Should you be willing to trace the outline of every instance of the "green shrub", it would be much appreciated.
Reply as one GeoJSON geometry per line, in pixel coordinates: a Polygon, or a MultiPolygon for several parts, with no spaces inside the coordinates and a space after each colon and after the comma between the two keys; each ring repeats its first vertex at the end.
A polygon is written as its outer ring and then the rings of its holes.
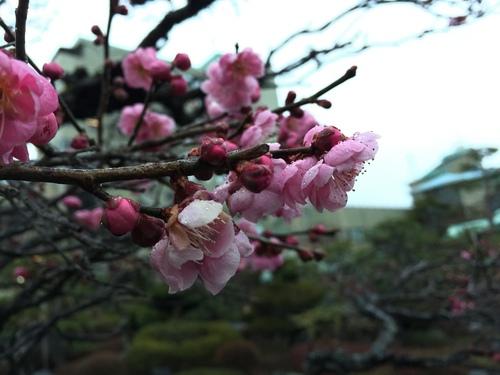
{"type": "Polygon", "coordinates": [[[211,362],[218,347],[224,343],[231,342],[240,338],[240,333],[226,322],[207,322],[172,320],[168,322],[150,324],[139,330],[133,339],[127,356],[131,365],[138,374],[147,373],[152,367],[167,367],[175,370],[193,366],[203,365],[211,362]]]}
{"type": "Polygon", "coordinates": [[[240,370],[244,372],[254,367],[259,363],[261,355],[259,348],[253,341],[242,339],[233,342],[224,344],[218,348],[215,354],[215,362],[221,366],[240,370]]]}
{"type": "Polygon", "coordinates": [[[73,332],[100,333],[114,331],[122,319],[122,315],[117,311],[113,309],[96,308],[94,309],[87,309],[72,315],[69,318],[61,320],[58,324],[59,328],[64,331],[73,332]]]}
{"type": "Polygon", "coordinates": [[[452,341],[442,330],[438,329],[426,329],[424,330],[408,330],[404,332],[402,338],[403,342],[406,346],[415,347],[429,348],[436,347],[445,346],[452,341]]]}
{"type": "Polygon", "coordinates": [[[241,375],[243,374],[239,371],[233,370],[228,369],[218,368],[198,367],[200,368],[195,368],[182,371],[177,373],[176,375],[241,375]]]}
{"type": "Polygon", "coordinates": [[[248,324],[248,333],[253,334],[259,334],[267,336],[273,336],[277,334],[288,334],[297,330],[298,326],[293,320],[291,316],[302,312],[316,305],[324,296],[324,288],[320,288],[314,281],[306,280],[301,280],[292,282],[288,282],[284,280],[277,280],[277,281],[264,285],[256,290],[252,297],[252,303],[250,309],[251,313],[247,316],[248,324]]]}
{"type": "Polygon", "coordinates": [[[80,360],[62,367],[56,370],[56,375],[63,375],[67,374],[76,375],[127,375],[128,373],[126,362],[117,354],[109,352],[97,352],[85,357],[80,360]]]}

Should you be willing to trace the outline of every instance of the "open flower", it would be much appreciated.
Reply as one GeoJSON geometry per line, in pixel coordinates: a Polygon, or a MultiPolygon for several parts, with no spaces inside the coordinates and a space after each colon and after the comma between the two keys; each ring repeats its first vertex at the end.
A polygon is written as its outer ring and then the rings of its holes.
{"type": "Polygon", "coordinates": [[[168,64],[156,57],[156,50],[152,47],[148,47],[146,48],[139,48],[135,51],[127,55],[122,62],[122,66],[125,80],[128,86],[135,88],[142,88],[145,90],[149,90],[152,84],[154,78],[160,77],[164,78],[168,78],[170,74],[170,68],[168,64]]]}
{"type": "MultiPolygon", "coordinates": [[[[175,129],[175,123],[173,119],[166,115],[153,112],[147,109],[142,121],[139,130],[135,139],[136,142],[140,142],[151,139],[154,139],[168,135],[175,129]]],[[[132,134],[145,105],[138,103],[132,106],[127,106],[123,108],[118,124],[120,129],[123,134],[130,135],[132,134]]]]}
{"type": "Polygon", "coordinates": [[[14,157],[24,161],[30,160],[26,144],[32,138],[35,143],[39,145],[45,144],[52,139],[58,129],[52,113],[58,108],[58,100],[57,93],[50,83],[36,72],[24,62],[11,58],[4,53],[0,51],[0,113],[1,117],[0,124],[0,164],[11,163],[14,157]]]}
{"type": "Polygon", "coordinates": [[[207,72],[208,80],[202,83],[201,88],[210,98],[210,102],[216,102],[222,110],[234,113],[238,113],[242,107],[248,107],[258,100],[260,96],[259,84],[257,78],[264,74],[264,66],[263,62],[258,55],[248,48],[237,54],[224,54],[219,61],[213,63],[208,67],[207,72]]]}
{"type": "Polygon", "coordinates": [[[235,273],[239,265],[241,256],[248,256],[253,250],[246,235],[235,226],[230,216],[223,212],[221,204],[215,201],[188,198],[185,202],[170,208],[170,217],[167,223],[167,235],[153,247],[151,254],[150,261],[152,267],[169,287],[169,293],[173,293],[187,289],[194,283],[199,275],[202,280],[206,289],[213,294],[217,294],[235,273]]]}

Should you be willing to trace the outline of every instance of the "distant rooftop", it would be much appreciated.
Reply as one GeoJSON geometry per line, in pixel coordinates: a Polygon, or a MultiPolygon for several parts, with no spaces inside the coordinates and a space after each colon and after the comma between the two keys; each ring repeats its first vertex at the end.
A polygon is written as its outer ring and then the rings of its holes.
{"type": "Polygon", "coordinates": [[[500,169],[484,169],[482,166],[482,158],[495,152],[497,150],[489,147],[484,149],[460,149],[456,152],[444,158],[438,167],[437,167],[420,179],[410,183],[412,194],[423,192],[439,188],[445,186],[470,181],[477,180],[482,178],[500,174],[500,169]]]}

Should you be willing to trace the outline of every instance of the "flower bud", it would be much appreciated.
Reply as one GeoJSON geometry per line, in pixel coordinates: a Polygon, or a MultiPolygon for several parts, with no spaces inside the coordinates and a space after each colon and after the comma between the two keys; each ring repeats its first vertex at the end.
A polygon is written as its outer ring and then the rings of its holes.
{"type": "Polygon", "coordinates": [[[95,25],[94,24],[91,28],[91,32],[98,37],[103,36],[103,34],[99,26],[95,25]]]}
{"type": "Polygon", "coordinates": [[[15,37],[13,36],[14,32],[13,30],[12,33],[13,34],[6,32],[4,34],[4,38],[5,42],[10,43],[14,42],[15,41],[15,37]]]}
{"type": "Polygon", "coordinates": [[[43,65],[42,71],[45,76],[51,79],[51,81],[54,81],[61,78],[64,74],[64,70],[63,69],[58,63],[54,62],[50,62],[43,65]]]}
{"type": "Polygon", "coordinates": [[[326,232],[326,227],[322,224],[318,224],[310,229],[313,233],[320,234],[322,234],[326,232]]]}
{"type": "Polygon", "coordinates": [[[296,93],[293,91],[289,91],[285,100],[285,104],[288,105],[294,103],[294,102],[296,98],[296,93]]]}
{"type": "Polygon", "coordinates": [[[326,109],[327,109],[331,108],[332,104],[330,101],[323,99],[321,99],[316,101],[316,104],[326,109]]]}
{"type": "Polygon", "coordinates": [[[13,271],[13,276],[16,278],[21,277],[25,279],[29,279],[33,276],[33,272],[29,269],[25,267],[21,266],[17,266],[19,267],[15,267],[13,271]]]}
{"type": "Polygon", "coordinates": [[[185,53],[178,53],[174,59],[173,64],[174,66],[183,71],[184,71],[188,70],[191,66],[191,62],[189,56],[185,53]]]}
{"type": "Polygon", "coordinates": [[[76,209],[81,207],[82,206],[82,202],[80,198],[76,196],[70,195],[66,196],[61,200],[62,205],[63,204],[68,208],[76,209]]]}
{"type": "Polygon", "coordinates": [[[308,233],[309,240],[313,243],[317,242],[319,240],[318,235],[318,234],[311,231],[311,232],[308,233]]]}
{"type": "Polygon", "coordinates": [[[187,87],[188,87],[187,83],[183,77],[179,76],[172,76],[171,85],[171,92],[175,95],[180,96],[184,95],[187,91],[187,87]]]}
{"type": "Polygon", "coordinates": [[[106,204],[102,218],[103,225],[112,233],[117,236],[121,236],[131,231],[139,220],[140,210],[140,204],[130,199],[119,197],[109,198],[106,204]]]}
{"type": "Polygon", "coordinates": [[[85,149],[89,147],[89,141],[88,137],[85,133],[81,133],[76,136],[75,136],[71,142],[71,147],[78,150],[79,149],[85,149]]]}
{"type": "Polygon", "coordinates": [[[119,5],[114,8],[114,12],[117,14],[124,15],[128,15],[128,8],[124,5],[119,5]]]}
{"type": "Polygon", "coordinates": [[[105,61],[105,65],[108,69],[112,69],[116,66],[116,62],[110,58],[106,58],[105,61]]]}
{"type": "Polygon", "coordinates": [[[252,102],[252,103],[256,103],[261,97],[261,91],[260,86],[256,86],[254,90],[251,94],[250,98],[252,102]]]}
{"type": "Polygon", "coordinates": [[[292,117],[300,119],[301,118],[304,116],[304,111],[300,108],[292,108],[294,109],[290,110],[290,114],[292,117]]]}
{"type": "Polygon", "coordinates": [[[122,87],[118,87],[113,90],[113,95],[116,99],[120,101],[124,101],[128,99],[129,96],[126,90],[122,87]]]}
{"type": "Polygon", "coordinates": [[[150,68],[150,73],[153,79],[159,82],[162,82],[169,81],[172,79],[170,66],[165,62],[160,60],[156,60],[150,68]]]}
{"type": "Polygon", "coordinates": [[[285,240],[286,243],[293,246],[297,246],[299,243],[299,242],[297,237],[293,235],[288,235],[285,240]]]}
{"type": "Polygon", "coordinates": [[[305,262],[313,260],[315,258],[313,252],[307,249],[302,249],[298,251],[298,254],[301,260],[305,262]]]}
{"type": "Polygon", "coordinates": [[[123,76],[117,76],[115,77],[114,77],[112,82],[113,82],[114,87],[124,87],[125,85],[125,80],[123,76]]]}
{"type": "Polygon", "coordinates": [[[325,128],[314,135],[311,144],[312,147],[322,152],[327,152],[334,146],[345,139],[345,137],[338,128],[331,126],[325,128]]]}
{"type": "Polygon", "coordinates": [[[222,138],[214,138],[206,137],[201,141],[200,152],[200,160],[214,166],[220,166],[224,164],[227,159],[227,155],[225,143],[222,138]]]}
{"type": "Polygon", "coordinates": [[[251,161],[243,161],[237,165],[235,171],[241,183],[245,187],[250,191],[254,193],[259,193],[270,185],[273,175],[273,168],[271,168],[265,164],[257,164],[251,161]]]}
{"type": "Polygon", "coordinates": [[[165,234],[165,223],[163,220],[143,214],[140,214],[138,222],[132,230],[131,234],[133,239],[134,243],[142,247],[150,247],[154,245],[162,239],[165,234]]]}

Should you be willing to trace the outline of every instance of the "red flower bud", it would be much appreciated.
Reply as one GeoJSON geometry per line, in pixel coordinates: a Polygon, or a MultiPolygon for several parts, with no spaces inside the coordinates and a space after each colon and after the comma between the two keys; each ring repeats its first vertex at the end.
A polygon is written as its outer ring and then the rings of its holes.
{"type": "Polygon", "coordinates": [[[113,89],[113,95],[116,99],[120,101],[124,101],[128,99],[129,96],[127,92],[124,88],[120,87],[113,89]]]}
{"type": "Polygon", "coordinates": [[[304,115],[304,111],[300,108],[292,108],[294,109],[290,110],[290,115],[295,118],[302,118],[304,115]]]}
{"type": "Polygon", "coordinates": [[[65,205],[68,208],[76,209],[81,207],[82,206],[82,202],[80,198],[76,196],[70,195],[69,195],[62,198],[61,203],[65,205]]]}
{"type": "Polygon", "coordinates": [[[318,234],[322,234],[326,232],[326,228],[323,224],[319,224],[311,228],[311,231],[314,233],[318,234]]]}
{"type": "Polygon", "coordinates": [[[159,82],[162,82],[169,81],[172,79],[170,66],[165,62],[160,60],[158,60],[150,67],[150,71],[152,78],[159,82]]]}
{"type": "Polygon", "coordinates": [[[285,100],[285,104],[288,105],[294,103],[294,102],[296,98],[296,93],[293,91],[289,91],[285,100]]]}
{"type": "Polygon", "coordinates": [[[163,220],[140,213],[139,220],[133,229],[131,233],[134,243],[142,247],[150,247],[154,245],[162,239],[165,233],[165,223],[163,220]]]}
{"type": "Polygon", "coordinates": [[[322,152],[327,152],[334,146],[345,139],[345,136],[335,127],[331,126],[325,128],[319,132],[315,134],[311,143],[311,146],[322,152]]]}
{"type": "Polygon", "coordinates": [[[95,25],[94,24],[91,28],[91,32],[95,35],[99,37],[102,36],[103,36],[103,34],[99,26],[95,25]]]}
{"type": "Polygon", "coordinates": [[[138,222],[140,213],[140,204],[130,199],[119,197],[109,198],[106,204],[102,218],[103,225],[112,233],[117,236],[121,236],[131,231],[138,222]]]}
{"type": "Polygon", "coordinates": [[[259,193],[270,185],[274,172],[273,168],[266,164],[258,164],[252,161],[243,161],[237,165],[235,171],[241,183],[245,187],[250,191],[254,193],[259,193]]]}
{"type": "Polygon", "coordinates": [[[20,277],[21,277],[25,279],[29,279],[33,276],[33,272],[27,268],[26,267],[18,266],[19,267],[15,267],[13,271],[13,276],[17,278],[20,277]]]}
{"type": "Polygon", "coordinates": [[[51,79],[51,81],[54,81],[61,78],[64,74],[64,70],[63,69],[58,63],[54,62],[50,62],[43,65],[42,71],[45,76],[51,79]]]}
{"type": "Polygon", "coordinates": [[[332,104],[330,101],[323,99],[321,99],[316,101],[316,104],[326,109],[327,109],[331,108],[332,104]]]}
{"type": "Polygon", "coordinates": [[[295,246],[299,244],[299,242],[296,236],[292,235],[288,235],[285,240],[285,241],[287,244],[295,246]]]}
{"type": "Polygon", "coordinates": [[[124,87],[125,85],[125,80],[123,76],[117,76],[113,78],[113,85],[116,87],[124,87]]]}
{"type": "Polygon", "coordinates": [[[308,236],[310,241],[313,243],[317,242],[318,240],[318,236],[317,234],[313,232],[309,232],[308,236]]]}
{"type": "Polygon", "coordinates": [[[109,58],[105,59],[105,64],[107,68],[111,69],[115,67],[116,66],[116,62],[113,60],[109,58]]]}
{"type": "Polygon", "coordinates": [[[183,71],[187,70],[191,67],[191,63],[190,59],[188,55],[184,53],[178,53],[174,59],[173,64],[174,66],[183,71]]]}
{"type": "Polygon", "coordinates": [[[182,77],[178,76],[172,76],[171,85],[171,92],[175,95],[180,96],[184,95],[187,91],[187,86],[188,88],[187,82],[182,77]]]}
{"type": "Polygon", "coordinates": [[[227,154],[226,150],[225,141],[221,138],[214,138],[206,137],[201,141],[200,152],[200,160],[214,166],[221,166],[226,162],[227,158],[227,154]]]}
{"type": "Polygon", "coordinates": [[[128,8],[124,5],[119,5],[114,8],[114,12],[117,14],[124,15],[128,15],[128,8]]]}
{"type": "Polygon", "coordinates": [[[76,136],[73,139],[70,144],[72,148],[77,149],[84,149],[89,147],[89,141],[88,137],[85,133],[81,133],[76,136]]]}
{"type": "Polygon", "coordinates": [[[13,30],[11,35],[11,33],[5,32],[4,34],[4,38],[5,42],[10,43],[11,43],[15,41],[15,37],[12,34],[14,34],[14,31],[13,30]]]}
{"type": "Polygon", "coordinates": [[[314,258],[314,253],[311,251],[306,249],[302,249],[298,251],[298,254],[301,260],[305,262],[313,260],[315,257],[314,258]]]}

